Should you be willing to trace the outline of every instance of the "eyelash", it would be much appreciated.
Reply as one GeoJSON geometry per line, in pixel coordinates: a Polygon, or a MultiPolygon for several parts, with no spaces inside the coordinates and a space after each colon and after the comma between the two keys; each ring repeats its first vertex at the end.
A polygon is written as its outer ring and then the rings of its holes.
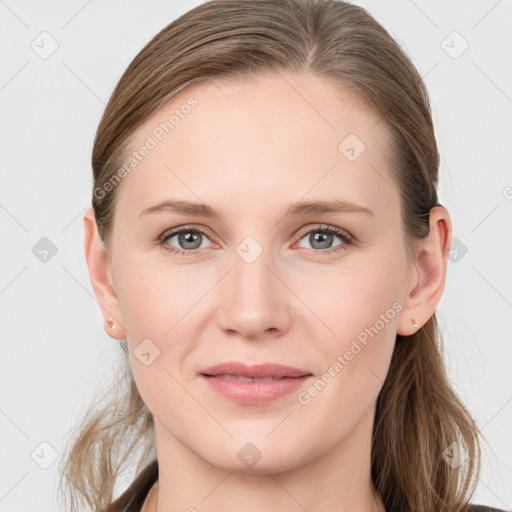
{"type": "MultiPolygon", "coordinates": [[[[331,254],[345,249],[345,246],[355,243],[355,237],[346,231],[336,227],[327,225],[320,225],[304,233],[299,237],[298,241],[302,240],[305,236],[315,232],[326,232],[334,234],[340,238],[344,242],[332,248],[323,250],[319,249],[308,249],[316,254],[323,253],[331,254]]],[[[186,250],[178,249],[166,243],[172,237],[183,232],[195,232],[200,233],[208,238],[207,231],[199,227],[193,227],[185,226],[180,228],[165,232],[165,233],[158,237],[158,243],[167,251],[177,255],[185,255],[189,256],[194,255],[202,249],[186,250]]]]}

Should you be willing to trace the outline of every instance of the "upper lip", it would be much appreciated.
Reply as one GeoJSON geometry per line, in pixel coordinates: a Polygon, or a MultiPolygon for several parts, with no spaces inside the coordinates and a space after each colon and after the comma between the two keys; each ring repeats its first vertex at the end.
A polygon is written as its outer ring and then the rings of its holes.
{"type": "Polygon", "coordinates": [[[311,375],[309,372],[296,368],[279,364],[270,363],[260,364],[248,364],[241,362],[228,362],[212,366],[201,371],[201,374],[213,376],[218,375],[235,375],[251,378],[262,378],[271,377],[275,378],[290,377],[299,377],[311,375]]]}

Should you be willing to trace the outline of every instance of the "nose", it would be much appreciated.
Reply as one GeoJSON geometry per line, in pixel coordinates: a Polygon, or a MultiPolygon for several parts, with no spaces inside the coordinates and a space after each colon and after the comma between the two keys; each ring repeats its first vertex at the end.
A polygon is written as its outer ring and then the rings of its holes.
{"type": "Polygon", "coordinates": [[[217,314],[219,325],[226,333],[251,340],[274,338],[281,335],[289,329],[291,321],[290,306],[290,301],[293,295],[284,283],[282,277],[270,266],[275,267],[264,250],[254,261],[246,259],[238,254],[234,254],[232,269],[223,281],[223,291],[217,314]]]}

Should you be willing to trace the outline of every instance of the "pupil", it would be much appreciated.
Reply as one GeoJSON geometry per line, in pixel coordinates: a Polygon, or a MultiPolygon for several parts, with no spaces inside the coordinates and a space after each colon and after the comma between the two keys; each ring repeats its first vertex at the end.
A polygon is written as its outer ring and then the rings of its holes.
{"type": "Polygon", "coordinates": [[[313,241],[315,242],[319,242],[321,247],[318,248],[328,248],[330,244],[330,238],[333,236],[329,233],[316,233],[312,235],[313,237],[313,241]]]}
{"type": "Polygon", "coordinates": [[[180,237],[180,242],[184,247],[189,249],[193,249],[197,248],[194,244],[199,238],[199,234],[195,233],[187,232],[186,233],[182,233],[180,237]],[[192,244],[192,247],[191,247],[186,244],[192,244]]]}

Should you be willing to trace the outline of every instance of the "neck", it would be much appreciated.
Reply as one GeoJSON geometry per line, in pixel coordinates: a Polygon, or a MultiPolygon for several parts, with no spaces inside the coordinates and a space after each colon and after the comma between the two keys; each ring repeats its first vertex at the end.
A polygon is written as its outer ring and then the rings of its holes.
{"type": "Polygon", "coordinates": [[[158,485],[153,488],[143,512],[169,512],[173,511],[210,512],[221,510],[225,512],[239,512],[241,508],[246,512],[266,510],[273,512],[288,512],[292,510],[316,510],[324,512],[385,512],[385,508],[371,481],[371,421],[366,423],[366,429],[360,425],[354,429],[351,436],[313,460],[285,471],[274,472],[244,473],[221,469],[210,464],[198,456],[177,440],[155,419],[155,429],[159,470],[158,485]]]}

